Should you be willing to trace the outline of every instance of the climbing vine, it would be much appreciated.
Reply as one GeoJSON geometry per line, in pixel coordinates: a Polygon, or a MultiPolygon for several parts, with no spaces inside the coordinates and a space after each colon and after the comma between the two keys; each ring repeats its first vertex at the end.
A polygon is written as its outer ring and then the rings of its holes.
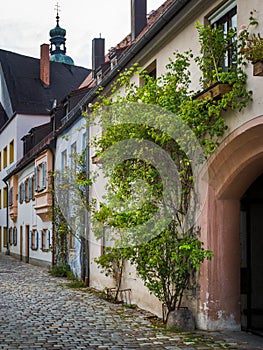
{"type": "Polygon", "coordinates": [[[97,101],[91,108],[90,120],[99,121],[103,133],[93,140],[93,145],[97,151],[97,157],[102,159],[103,171],[107,180],[105,200],[95,205],[93,211],[93,228],[98,238],[101,237],[102,227],[110,228],[112,244],[105,254],[97,258],[96,262],[109,274],[113,274],[112,263],[117,259],[127,259],[135,266],[138,273],[151,293],[155,294],[167,307],[171,311],[181,306],[184,290],[190,288],[193,274],[204,260],[212,258],[212,252],[205,249],[199,238],[199,228],[196,224],[186,225],[187,219],[197,210],[198,200],[195,190],[194,168],[199,161],[190,157],[191,152],[202,151],[203,159],[199,159],[201,165],[217,148],[227,127],[223,114],[227,109],[240,110],[246,106],[251,99],[251,92],[246,90],[245,58],[242,48],[244,44],[237,36],[236,30],[231,30],[226,37],[221,28],[206,27],[198,23],[197,28],[202,54],[195,58],[191,50],[182,53],[175,52],[166,67],[167,72],[155,79],[136,64],[129,69],[122,71],[113,85],[110,94],[104,94],[102,88],[99,92],[97,101]],[[164,195],[165,185],[159,169],[168,169],[170,164],[163,156],[158,158],[158,165],[141,156],[147,151],[150,156],[155,148],[151,145],[157,145],[171,159],[177,170],[179,186],[170,186],[168,195],[164,195]],[[203,99],[198,98],[197,92],[191,90],[191,73],[194,63],[200,71],[200,87],[204,89],[217,82],[229,84],[230,88],[224,95],[216,99],[209,95],[203,99]],[[227,52],[233,56],[231,66],[224,70],[221,64],[227,52]],[[169,220],[164,226],[162,220],[166,213],[170,213],[169,220]],[[126,140],[136,142],[136,147],[128,153],[132,144],[126,140]],[[147,226],[153,215],[157,219],[147,226]],[[144,83],[139,85],[135,81],[135,77],[144,83]],[[104,156],[110,148],[110,157],[104,156]],[[122,161],[109,161],[113,159],[122,161]],[[139,115],[142,108],[143,114],[139,115]]]}

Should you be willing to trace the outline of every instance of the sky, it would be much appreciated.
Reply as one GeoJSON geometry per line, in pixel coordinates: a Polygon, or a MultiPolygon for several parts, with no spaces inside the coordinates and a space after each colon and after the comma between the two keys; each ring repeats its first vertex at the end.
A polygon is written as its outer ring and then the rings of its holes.
{"type": "MultiPolygon", "coordinates": [[[[66,30],[66,43],[67,53],[74,61],[75,65],[91,68],[91,50],[92,38],[99,37],[105,38],[105,49],[106,54],[110,48],[122,40],[130,31],[131,26],[130,21],[130,4],[131,0],[59,0],[60,12],[60,26],[66,30]]],[[[2,49],[37,58],[40,56],[40,45],[44,43],[49,43],[49,31],[56,26],[56,0],[10,0],[4,2],[0,15],[0,49],[2,49]]],[[[147,0],[147,14],[158,8],[166,0],[147,0]]]]}

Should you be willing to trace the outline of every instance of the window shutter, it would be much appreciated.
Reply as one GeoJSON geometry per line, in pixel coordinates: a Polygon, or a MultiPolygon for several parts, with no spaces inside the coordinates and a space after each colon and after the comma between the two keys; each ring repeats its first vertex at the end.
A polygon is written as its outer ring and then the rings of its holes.
{"type": "Polygon", "coordinates": [[[50,239],[50,230],[47,230],[46,233],[46,249],[50,249],[51,244],[50,239]]]}
{"type": "Polygon", "coordinates": [[[29,191],[28,196],[29,202],[32,198],[32,177],[29,178],[28,187],[28,193],[29,191]]]}
{"type": "Polygon", "coordinates": [[[34,248],[32,246],[32,229],[29,233],[29,246],[32,248],[30,249],[34,248]]]}
{"type": "Polygon", "coordinates": [[[47,164],[48,163],[44,162],[42,164],[42,188],[46,188],[46,174],[47,164]]]}
{"type": "Polygon", "coordinates": [[[26,186],[25,182],[23,182],[22,187],[22,201],[25,201],[26,199],[26,186]]]}
{"type": "Polygon", "coordinates": [[[39,245],[40,249],[44,250],[43,249],[43,231],[41,230],[39,230],[39,245]]]}
{"type": "Polygon", "coordinates": [[[39,232],[37,229],[35,232],[35,247],[34,247],[37,251],[39,244],[37,243],[39,243],[38,239],[39,241],[39,232]]]}
{"type": "Polygon", "coordinates": [[[37,165],[34,169],[34,183],[35,191],[39,190],[38,189],[38,170],[37,165]]]}
{"type": "Polygon", "coordinates": [[[21,188],[19,184],[18,189],[18,201],[20,202],[21,198],[21,194],[20,191],[21,193],[21,188]]]}
{"type": "Polygon", "coordinates": [[[16,245],[17,245],[17,229],[15,226],[13,229],[13,244],[16,245]]]}

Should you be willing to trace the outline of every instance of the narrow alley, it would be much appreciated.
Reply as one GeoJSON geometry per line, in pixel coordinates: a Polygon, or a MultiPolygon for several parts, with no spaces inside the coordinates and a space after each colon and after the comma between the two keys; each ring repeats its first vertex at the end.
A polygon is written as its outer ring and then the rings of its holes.
{"type": "Polygon", "coordinates": [[[225,334],[205,332],[199,332],[188,334],[182,334],[165,330],[155,326],[145,317],[145,313],[118,305],[111,304],[92,293],[69,288],[65,285],[67,280],[50,276],[46,269],[23,263],[9,256],[0,255],[0,349],[22,349],[26,350],[33,349],[127,349],[144,349],[191,350],[220,349],[224,348],[237,349],[263,349],[263,339],[242,332],[225,334]]]}

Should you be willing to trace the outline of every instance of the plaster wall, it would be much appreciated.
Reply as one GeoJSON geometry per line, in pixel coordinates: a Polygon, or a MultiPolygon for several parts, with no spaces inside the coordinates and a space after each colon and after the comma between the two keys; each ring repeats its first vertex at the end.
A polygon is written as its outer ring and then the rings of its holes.
{"type": "MultiPolygon", "coordinates": [[[[16,222],[13,222],[10,218],[9,225],[11,227],[17,227],[17,246],[11,245],[10,248],[10,253],[19,257],[21,252],[20,250],[21,245],[20,228],[22,227],[23,232],[22,245],[22,254],[25,258],[26,250],[25,228],[27,224],[30,230],[35,229],[39,231],[43,229],[46,229],[50,231],[50,237],[52,242],[52,221],[43,222],[40,217],[36,214],[35,207],[35,200],[31,200],[27,202],[20,203],[18,200],[18,214],[16,222]]],[[[52,252],[50,251],[46,252],[41,250],[41,236],[39,233],[38,238],[38,250],[31,250],[31,240],[29,240],[29,257],[37,261],[42,261],[47,263],[51,266],[52,258],[52,252]]],[[[29,177],[33,176],[34,172],[34,167],[35,163],[33,162],[23,169],[18,175],[18,185],[23,182],[29,177]]]]}
{"type": "MultiPolygon", "coordinates": [[[[2,180],[7,174],[7,170],[14,166],[17,161],[22,158],[23,154],[23,143],[21,139],[30,129],[34,127],[45,123],[49,121],[49,116],[37,115],[22,115],[18,114],[10,121],[0,134],[0,150],[2,153],[2,163],[3,161],[3,150],[7,145],[7,162],[8,166],[0,171],[0,189],[2,190],[6,185],[2,180]],[[9,154],[9,143],[14,139],[14,160],[10,165],[9,154]]],[[[6,213],[6,209],[2,208],[0,211],[0,226],[7,226],[6,213]]],[[[3,247],[3,237],[0,243],[3,247]]],[[[5,251],[5,248],[2,249],[5,251]]]]}
{"type": "MultiPolygon", "coordinates": [[[[67,162],[66,166],[69,167],[71,166],[71,159],[70,157],[72,144],[76,143],[76,152],[80,154],[83,150],[87,141],[88,136],[85,124],[85,118],[81,118],[76,122],[62,134],[58,136],[57,141],[56,147],[56,151],[55,170],[62,171],[61,164],[62,166],[62,152],[67,151],[67,162]]],[[[74,249],[70,249],[69,254],[69,260],[68,262],[70,266],[72,271],[76,276],[81,277],[82,270],[81,251],[81,244],[80,239],[85,233],[85,232],[81,225],[77,225],[77,221],[75,226],[74,224],[74,249]]],[[[72,204],[68,203],[61,204],[61,209],[69,223],[70,224],[72,218],[70,212],[72,204]]],[[[82,211],[80,211],[80,215],[84,215],[82,211]]],[[[55,183],[55,192],[56,190],[56,181],[55,183]]],[[[79,220],[80,218],[75,219],[79,220]]]]}

